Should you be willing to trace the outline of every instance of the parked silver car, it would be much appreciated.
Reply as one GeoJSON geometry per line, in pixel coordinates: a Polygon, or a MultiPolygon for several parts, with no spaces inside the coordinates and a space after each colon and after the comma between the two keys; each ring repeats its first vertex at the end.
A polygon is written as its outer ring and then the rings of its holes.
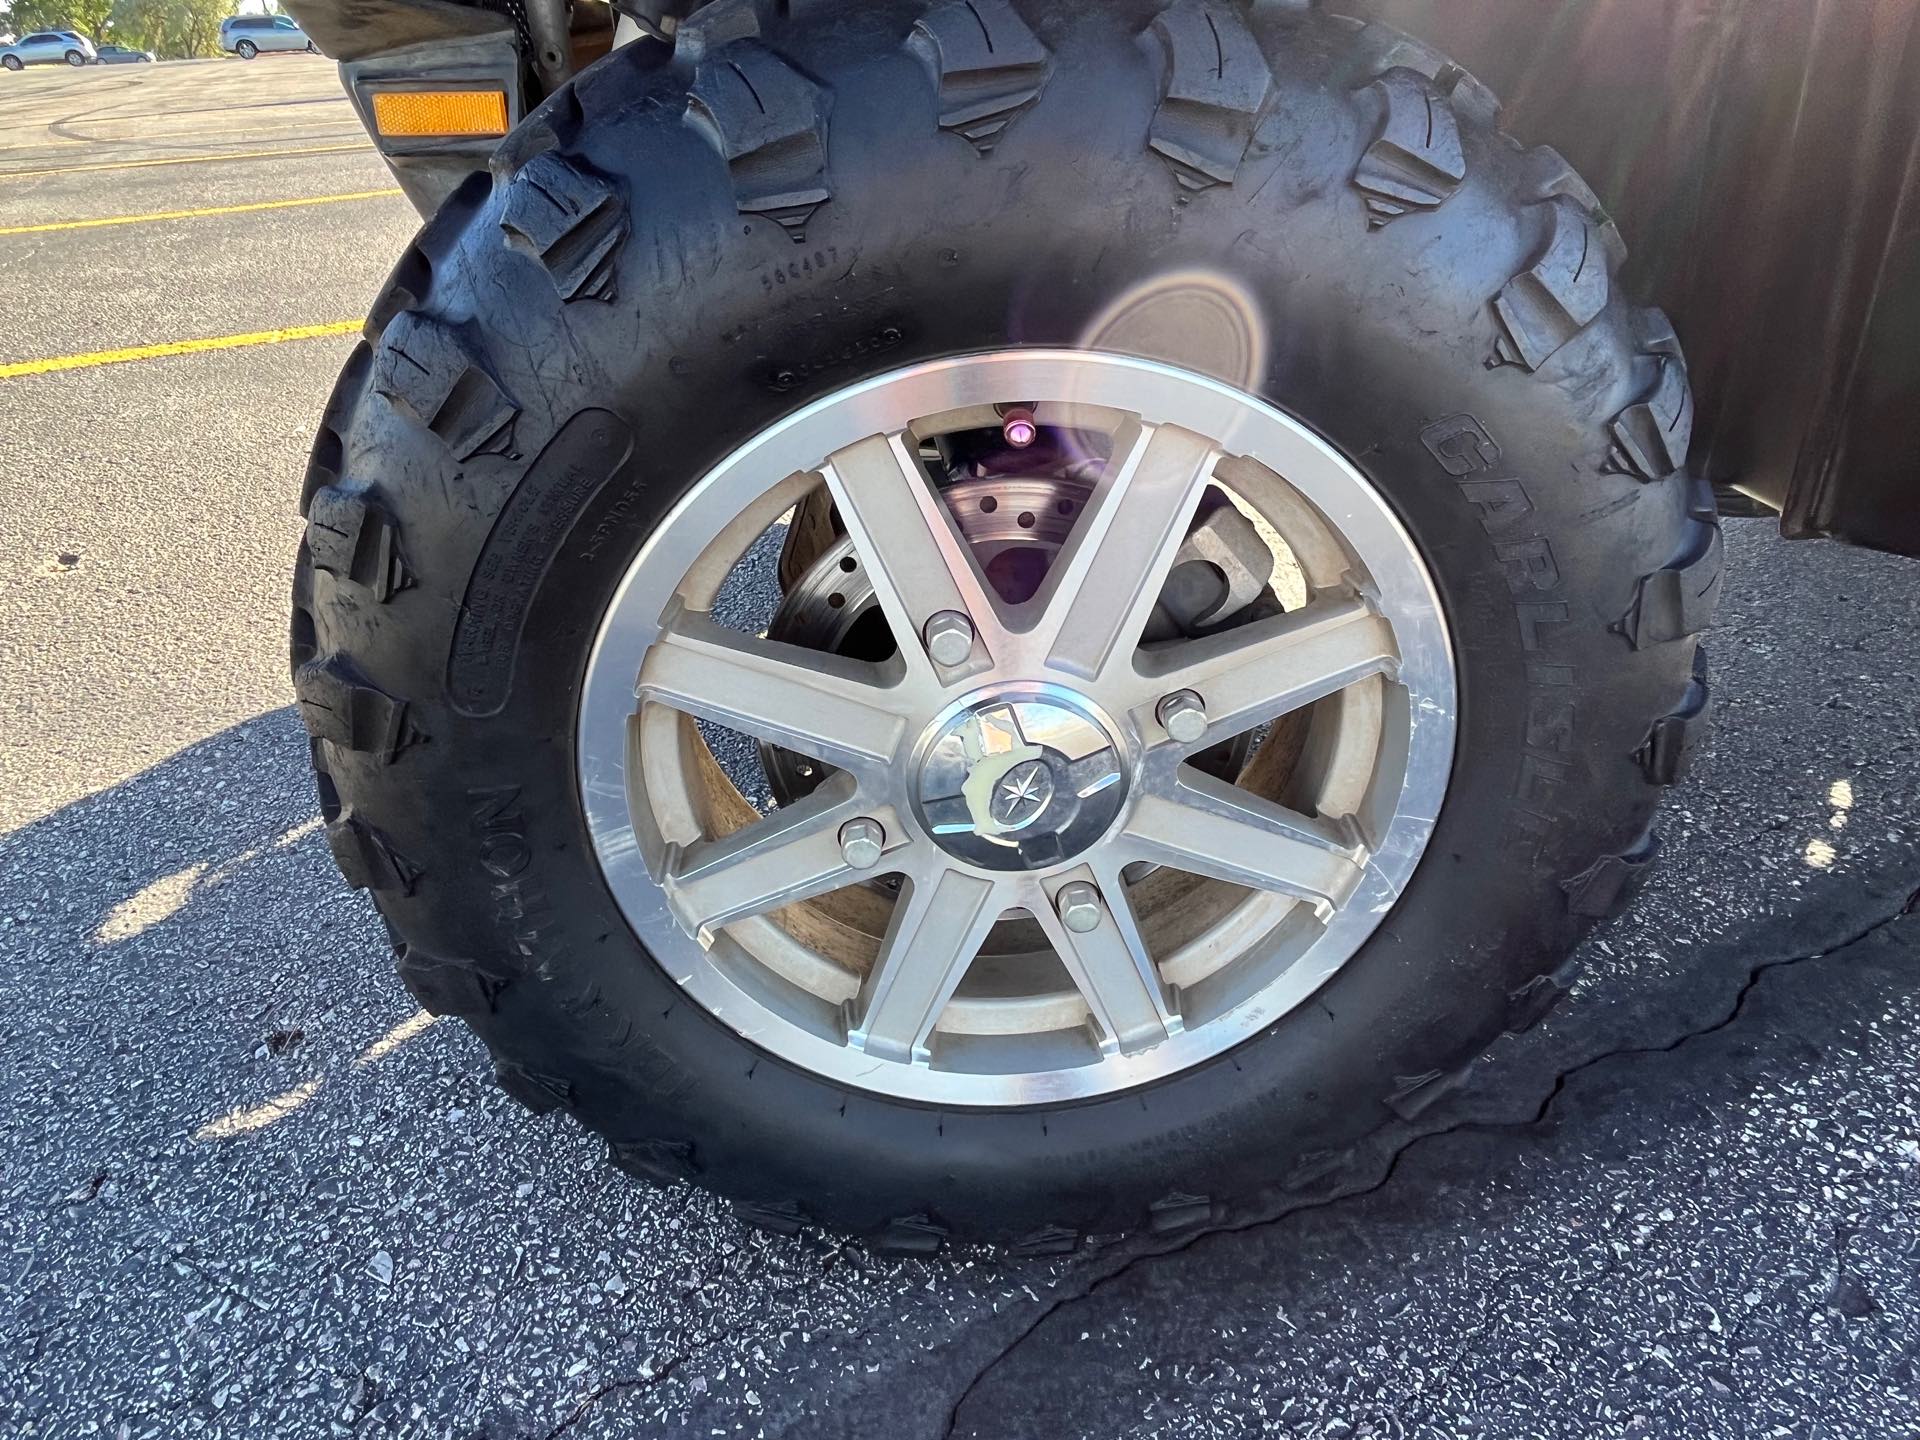
{"type": "Polygon", "coordinates": [[[156,57],[154,51],[112,44],[98,46],[97,59],[100,64],[151,63],[155,61],[156,57]]]}
{"type": "Polygon", "coordinates": [[[78,67],[95,61],[97,57],[94,45],[82,35],[72,31],[41,31],[28,33],[12,43],[0,46],[0,66],[12,71],[18,71],[31,64],[63,63],[78,67]]]}
{"type": "Polygon", "coordinates": [[[231,16],[222,22],[219,39],[222,49],[249,60],[264,52],[307,51],[316,49],[304,30],[292,18],[282,15],[231,16]]]}

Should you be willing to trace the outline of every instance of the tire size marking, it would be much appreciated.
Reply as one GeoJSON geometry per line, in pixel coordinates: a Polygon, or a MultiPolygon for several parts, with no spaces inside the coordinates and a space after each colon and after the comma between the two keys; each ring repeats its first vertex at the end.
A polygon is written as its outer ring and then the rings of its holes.
{"type": "Polygon", "coordinates": [[[1558,791],[1573,775],[1577,725],[1574,667],[1553,658],[1557,638],[1572,618],[1571,607],[1561,596],[1562,577],[1548,537],[1537,529],[1534,507],[1520,478],[1501,475],[1502,448],[1481,422],[1464,412],[1436,422],[1421,432],[1420,440],[1474,511],[1502,569],[1512,598],[1523,651],[1527,653],[1525,727],[1513,811],[1535,853],[1556,829],[1550,813],[1558,791]]]}
{"type": "Polygon", "coordinates": [[[543,886],[530,876],[534,855],[520,801],[520,787],[511,785],[470,789],[467,793],[470,810],[470,830],[476,841],[478,861],[486,876],[494,928],[512,953],[533,963],[533,969],[544,977],[564,955],[564,946],[557,949],[548,937],[558,929],[558,918],[543,886]]]}

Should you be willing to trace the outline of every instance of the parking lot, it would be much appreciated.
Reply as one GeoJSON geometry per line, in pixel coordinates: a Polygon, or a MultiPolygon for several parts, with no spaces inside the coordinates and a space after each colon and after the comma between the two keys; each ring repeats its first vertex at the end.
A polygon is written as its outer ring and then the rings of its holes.
{"type": "Polygon", "coordinates": [[[980,1436],[1895,1436],[1920,1432],[1920,913],[1920,566],[1881,555],[1780,542],[1769,521],[1729,521],[1730,586],[1711,647],[1720,721],[1717,745],[1667,807],[1664,861],[1638,908],[1591,939],[1575,997],[1323,1191],[1233,1231],[1101,1245],[1049,1262],[964,1252],[911,1262],[746,1229],[702,1192],[645,1190],[605,1166],[600,1144],[499,1094],[479,1042],[418,1012],[398,984],[372,907],[341,884],[323,839],[286,671],[286,600],[308,438],[365,306],[417,223],[318,57],[0,75],[0,941],[0,1434],[30,1436],[980,1436]]]}

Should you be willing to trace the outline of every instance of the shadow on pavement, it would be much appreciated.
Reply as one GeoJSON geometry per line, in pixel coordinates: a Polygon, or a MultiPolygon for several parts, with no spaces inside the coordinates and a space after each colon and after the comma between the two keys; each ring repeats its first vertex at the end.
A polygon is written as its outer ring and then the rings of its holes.
{"type": "Polygon", "coordinates": [[[1639,907],[1588,945],[1589,984],[1542,1029],[1500,1048],[1465,1087],[1403,1130],[1356,1195],[1151,1254],[1130,1244],[1022,1266],[972,1254],[883,1263],[817,1237],[787,1242],[742,1229],[702,1193],[646,1191],[606,1168],[600,1147],[567,1123],[531,1119],[496,1092],[482,1047],[456,1024],[428,1024],[399,986],[373,909],[341,885],[319,832],[298,717],[283,709],[231,728],[116,786],[0,837],[0,1422],[7,1433],[166,1435],[775,1435],[1320,1436],[1910,1433],[1920,1425],[1910,1358],[1920,1319],[1909,1236],[1920,1144],[1920,942],[1901,908],[1920,880],[1910,819],[1918,793],[1910,652],[1917,602],[1868,557],[1815,558],[1734,526],[1729,544],[1747,554],[1715,652],[1726,706],[1717,749],[1667,812],[1667,861],[1639,907]],[[1756,617],[1783,593],[1839,616],[1788,634],[1756,617]],[[1843,610],[1849,590],[1895,599],[1843,610]]]}

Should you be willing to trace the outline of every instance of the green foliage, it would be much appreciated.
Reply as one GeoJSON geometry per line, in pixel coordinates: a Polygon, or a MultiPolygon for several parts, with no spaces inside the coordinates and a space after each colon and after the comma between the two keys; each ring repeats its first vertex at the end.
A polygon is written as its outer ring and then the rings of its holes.
{"type": "MultiPolygon", "coordinates": [[[[153,51],[163,59],[219,55],[218,34],[220,21],[235,10],[232,0],[80,0],[80,3],[103,3],[110,6],[111,39],[116,43],[153,51]]],[[[53,3],[53,0],[33,0],[33,3],[53,3]]]]}
{"type": "Polygon", "coordinates": [[[10,30],[16,35],[24,35],[33,31],[52,29],[76,31],[97,42],[105,38],[107,22],[114,0],[14,0],[0,28],[10,30]]]}

